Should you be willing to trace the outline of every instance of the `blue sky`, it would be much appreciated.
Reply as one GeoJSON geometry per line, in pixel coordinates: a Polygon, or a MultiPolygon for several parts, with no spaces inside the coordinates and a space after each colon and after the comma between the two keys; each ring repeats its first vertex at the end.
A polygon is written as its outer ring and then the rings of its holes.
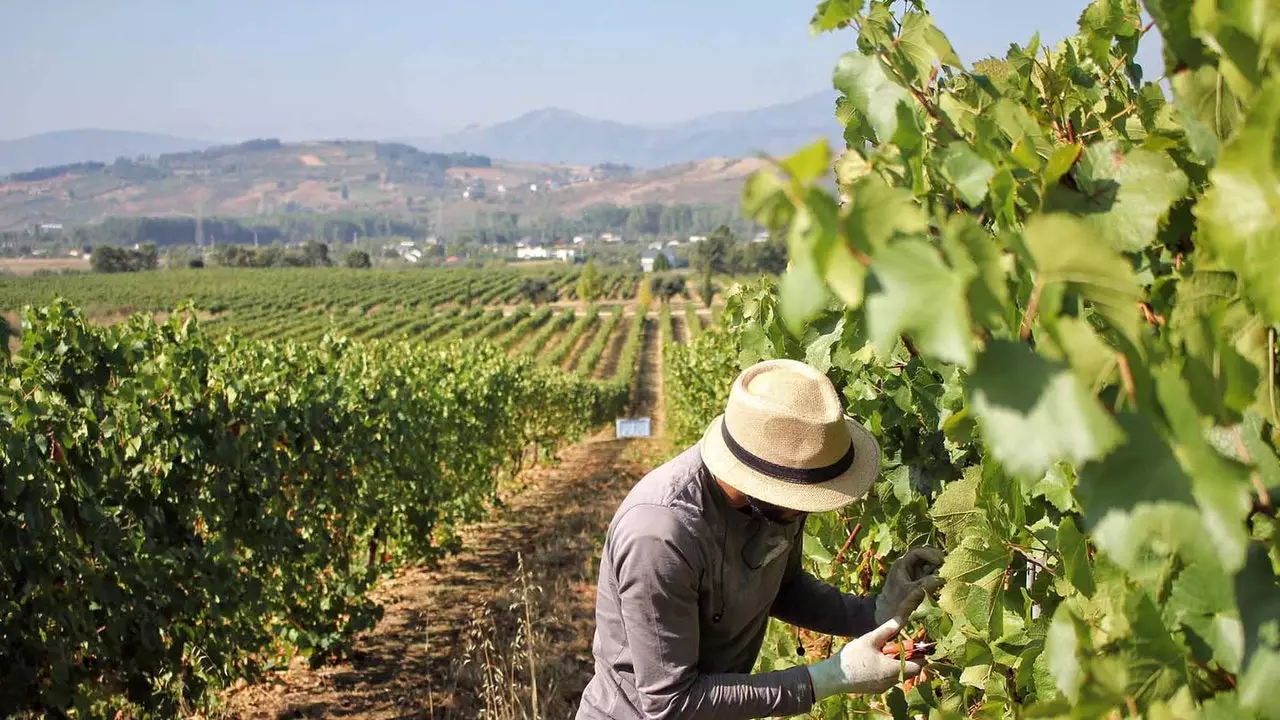
{"type": "MultiPolygon", "coordinates": [[[[8,0],[0,28],[0,140],[53,130],[91,127],[159,132],[218,141],[273,135],[284,139],[415,136],[504,120],[536,108],[555,106],[606,119],[645,124],[673,122],[717,111],[752,108],[796,99],[830,86],[830,71],[839,55],[853,45],[852,31],[810,38],[807,27],[815,2],[807,0],[256,0],[8,0]]],[[[1052,41],[1071,33],[1085,0],[934,0],[929,7],[965,62],[1003,52],[1011,41],[1024,42],[1037,30],[1052,41]]]]}

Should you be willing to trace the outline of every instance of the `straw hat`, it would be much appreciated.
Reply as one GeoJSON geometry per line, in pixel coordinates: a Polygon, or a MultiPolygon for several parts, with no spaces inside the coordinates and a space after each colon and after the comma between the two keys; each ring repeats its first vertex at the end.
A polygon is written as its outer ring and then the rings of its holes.
{"type": "Polygon", "coordinates": [[[880,446],[867,429],[844,413],[839,396],[826,375],[803,363],[790,360],[772,360],[756,364],[739,374],[731,390],[725,413],[712,421],[701,441],[702,460],[715,477],[747,495],[778,506],[806,512],[826,512],[854,502],[870,489],[880,469],[880,446]]]}

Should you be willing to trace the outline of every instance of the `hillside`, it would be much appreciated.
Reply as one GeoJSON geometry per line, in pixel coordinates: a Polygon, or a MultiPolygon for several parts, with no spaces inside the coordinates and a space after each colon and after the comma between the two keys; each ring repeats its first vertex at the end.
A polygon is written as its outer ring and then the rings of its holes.
{"type": "Polygon", "coordinates": [[[283,145],[277,141],[255,141],[197,152],[162,155],[146,162],[118,161],[109,165],[81,164],[13,175],[0,181],[0,231],[30,228],[42,224],[81,225],[114,216],[166,216],[243,217],[304,213],[374,212],[394,217],[443,217],[467,225],[477,211],[507,210],[524,214],[576,211],[595,203],[635,204],[653,202],[726,205],[736,203],[744,177],[759,164],[754,160],[711,159],[648,171],[634,171],[628,168],[505,162],[474,155],[423,153],[405,145],[357,141],[312,142],[283,145]],[[463,198],[465,190],[484,185],[482,199],[463,198]]]}
{"type": "Polygon", "coordinates": [[[718,113],[663,127],[646,127],[596,119],[563,109],[551,108],[531,112],[509,121],[433,138],[416,138],[406,141],[427,151],[470,151],[515,161],[581,164],[623,163],[639,167],[652,168],[713,157],[745,157],[763,152],[773,154],[789,152],[821,136],[839,140],[841,131],[834,117],[835,92],[824,91],[793,102],[747,111],[718,113]]]}
{"type": "Polygon", "coordinates": [[[107,130],[88,129],[45,133],[19,139],[0,141],[0,175],[34,168],[92,161],[111,162],[118,157],[135,158],[142,155],[152,156],[207,148],[212,144],[204,141],[155,134],[107,130]]]}

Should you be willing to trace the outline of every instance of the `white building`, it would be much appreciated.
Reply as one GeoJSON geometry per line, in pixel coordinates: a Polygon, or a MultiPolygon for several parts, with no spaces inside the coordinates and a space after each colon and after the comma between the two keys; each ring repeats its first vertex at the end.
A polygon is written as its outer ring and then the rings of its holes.
{"type": "Polygon", "coordinates": [[[572,241],[576,245],[580,245],[586,242],[587,238],[583,236],[575,236],[572,241]]]}
{"type": "Polygon", "coordinates": [[[753,243],[764,243],[770,241],[770,234],[766,231],[762,231],[755,236],[752,240],[753,243]]]}
{"type": "Polygon", "coordinates": [[[642,271],[646,273],[653,273],[655,261],[659,254],[665,255],[667,260],[668,266],[674,268],[676,264],[676,259],[674,254],[669,250],[662,249],[660,250],[651,249],[644,251],[641,257],[642,271]]]}
{"type": "Polygon", "coordinates": [[[622,240],[621,236],[616,236],[610,232],[605,232],[600,235],[600,240],[604,242],[619,242],[622,240]]]}
{"type": "Polygon", "coordinates": [[[707,239],[706,236],[696,235],[691,235],[688,240],[691,243],[696,243],[705,241],[707,239]]]}
{"type": "Polygon", "coordinates": [[[540,246],[530,246],[526,247],[517,247],[517,258],[526,260],[535,259],[546,259],[550,257],[550,253],[546,247],[540,246]]]}
{"type": "Polygon", "coordinates": [[[569,248],[559,248],[554,250],[554,255],[559,261],[571,263],[575,261],[576,255],[576,250],[569,248]]]}

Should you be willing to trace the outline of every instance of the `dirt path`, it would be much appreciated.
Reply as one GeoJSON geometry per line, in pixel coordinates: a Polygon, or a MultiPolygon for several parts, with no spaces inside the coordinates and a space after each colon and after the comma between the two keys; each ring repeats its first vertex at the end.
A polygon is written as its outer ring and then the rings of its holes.
{"type": "Polygon", "coordinates": [[[563,370],[571,372],[576,368],[580,357],[602,327],[603,322],[598,316],[596,320],[586,327],[576,340],[574,345],[563,361],[562,366],[563,370]]]}
{"type": "MultiPolygon", "coordinates": [[[[557,468],[538,467],[521,476],[526,485],[487,520],[462,530],[464,549],[435,568],[412,568],[383,583],[374,595],[385,607],[385,616],[375,629],[359,637],[350,659],[312,671],[300,664],[257,685],[239,688],[228,696],[229,716],[270,720],[313,717],[370,718],[529,718],[536,690],[538,718],[571,718],[593,667],[589,648],[594,627],[595,572],[604,531],[616,507],[661,451],[661,439],[617,440],[611,428],[564,450],[557,468]]],[[[632,414],[653,417],[658,432],[662,410],[661,351],[656,319],[648,319],[632,414]]]]}
{"type": "Polygon", "coordinates": [[[689,344],[690,336],[690,331],[682,310],[677,312],[673,309],[672,314],[673,340],[676,344],[681,345],[689,344]]]}
{"type": "Polygon", "coordinates": [[[618,362],[629,331],[632,316],[624,315],[619,321],[615,328],[614,335],[609,341],[609,345],[595,371],[594,378],[600,380],[612,378],[616,374],[618,362]]]}

